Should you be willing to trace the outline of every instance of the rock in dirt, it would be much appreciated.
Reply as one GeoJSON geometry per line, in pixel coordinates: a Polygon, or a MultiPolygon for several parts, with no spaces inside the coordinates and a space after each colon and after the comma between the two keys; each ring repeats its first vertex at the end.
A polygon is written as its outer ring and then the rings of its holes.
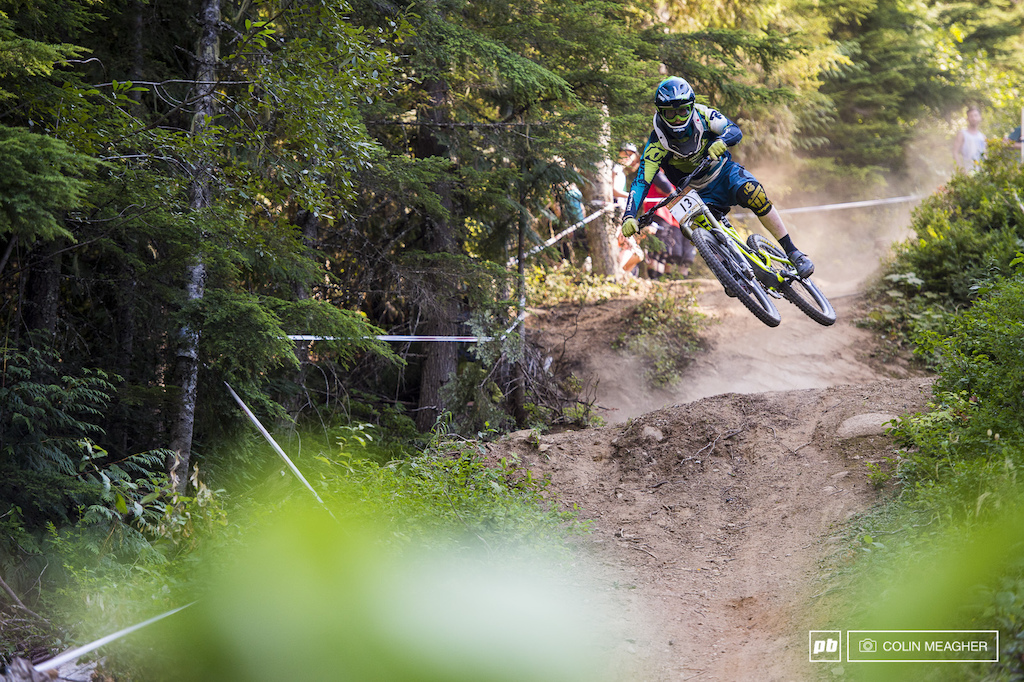
{"type": "Polygon", "coordinates": [[[661,443],[664,439],[664,435],[660,430],[654,427],[647,425],[642,429],[642,436],[643,440],[652,440],[661,443]]]}
{"type": "Polygon", "coordinates": [[[837,431],[836,435],[839,439],[846,440],[864,436],[885,435],[888,422],[896,419],[897,415],[889,413],[864,413],[849,418],[842,422],[837,431]]]}

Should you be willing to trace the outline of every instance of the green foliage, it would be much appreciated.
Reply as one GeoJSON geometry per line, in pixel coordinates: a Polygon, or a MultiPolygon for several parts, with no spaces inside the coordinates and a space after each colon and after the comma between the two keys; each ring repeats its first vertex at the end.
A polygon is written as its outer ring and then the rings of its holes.
{"type": "Polygon", "coordinates": [[[71,233],[61,224],[60,217],[64,211],[82,208],[89,186],[82,178],[98,164],[91,158],[77,153],[61,141],[25,130],[0,125],[0,162],[5,170],[0,179],[0,235],[9,234],[18,236],[29,242],[39,239],[47,241],[60,237],[72,237],[71,233]]]}
{"type": "Polygon", "coordinates": [[[573,404],[564,409],[563,414],[564,419],[567,424],[579,428],[598,428],[606,424],[605,418],[594,413],[592,402],[586,402],[582,400],[578,400],[573,404]]]}
{"type": "MultiPolygon", "coordinates": [[[[1021,575],[1020,538],[990,537],[993,529],[1015,517],[1021,507],[1021,490],[1017,475],[1024,463],[1024,374],[1021,370],[1024,365],[1024,277],[1020,272],[994,281],[971,308],[949,317],[941,330],[919,334],[920,351],[933,358],[939,375],[934,386],[935,397],[924,413],[900,419],[892,431],[902,449],[897,455],[894,477],[901,485],[903,513],[915,515],[917,527],[932,527],[928,531],[903,535],[899,553],[882,565],[863,569],[878,580],[896,564],[955,566],[958,548],[972,542],[976,551],[1003,543],[998,561],[969,578],[974,587],[970,599],[954,600],[947,610],[960,609],[957,621],[975,628],[1000,627],[1005,652],[1018,650],[1023,619],[1017,586],[1021,575]]],[[[1004,669],[998,667],[992,679],[1003,679],[1004,669]]],[[[889,533],[908,523],[901,519],[889,533]]],[[[968,674],[963,679],[980,679],[968,674]]]]}
{"type": "MultiPolygon", "coordinates": [[[[71,44],[52,44],[20,35],[17,24],[5,10],[12,9],[17,12],[16,18],[26,21],[31,21],[28,15],[37,14],[41,8],[25,8],[19,3],[6,0],[0,4],[0,102],[16,97],[15,93],[7,89],[22,85],[18,81],[26,78],[50,75],[56,66],[73,57],[81,56],[82,49],[71,44]]],[[[78,3],[67,3],[72,6],[66,14],[80,14],[68,23],[77,23],[83,19],[81,9],[73,6],[78,3]]]]}
{"type": "Polygon", "coordinates": [[[453,421],[452,428],[456,433],[486,435],[492,433],[506,432],[514,428],[515,421],[509,412],[505,394],[486,366],[479,362],[464,362],[460,364],[457,377],[442,388],[445,404],[451,406],[453,421]]]}
{"type": "Polygon", "coordinates": [[[1017,275],[997,285],[987,298],[953,320],[943,336],[933,332],[922,338],[922,351],[936,356],[940,375],[935,386],[936,395],[942,397],[945,409],[933,412],[925,423],[929,427],[911,439],[916,442],[947,427],[948,431],[938,444],[933,444],[928,450],[948,450],[946,456],[954,460],[981,458],[1003,462],[1002,449],[1019,445],[1016,437],[1022,430],[1021,416],[1024,412],[1024,383],[1018,370],[1024,362],[1024,340],[1021,335],[1024,312],[1020,297],[1024,289],[1024,278],[1017,275]]]}
{"type": "Polygon", "coordinates": [[[535,265],[527,269],[527,286],[528,304],[538,306],[553,306],[566,303],[573,303],[578,305],[599,303],[608,300],[612,297],[639,291],[639,283],[635,281],[618,282],[613,279],[584,271],[564,262],[562,265],[554,267],[535,265]]]}
{"type": "Polygon", "coordinates": [[[701,348],[700,333],[706,325],[707,316],[697,311],[696,295],[691,287],[682,292],[656,289],[643,300],[632,312],[626,325],[627,331],[623,332],[615,343],[615,347],[626,350],[642,358],[647,366],[646,379],[652,385],[658,387],[670,386],[678,381],[683,371],[701,348]]]}
{"type": "MultiPolygon", "coordinates": [[[[913,272],[886,274],[874,288],[872,306],[866,317],[858,320],[859,324],[872,328],[882,337],[889,353],[894,355],[902,351],[914,349],[912,344],[921,334],[932,331],[942,332],[948,325],[949,315],[956,310],[952,304],[942,303],[943,295],[933,291],[921,291],[923,281],[913,272]]],[[[922,354],[922,358],[926,363],[931,358],[922,354]]]]}
{"type": "Polygon", "coordinates": [[[76,464],[84,440],[102,433],[97,423],[110,401],[114,387],[106,373],[99,370],[82,370],[79,376],[59,372],[59,357],[44,346],[27,348],[24,352],[5,347],[1,356],[4,378],[0,385],[0,465],[43,471],[51,470],[70,475],[77,473],[76,464]]]}
{"type": "Polygon", "coordinates": [[[905,449],[896,474],[908,490],[913,489],[918,503],[940,515],[958,518],[965,516],[981,517],[989,508],[999,508],[1001,498],[1014,489],[1017,468],[1024,465],[1024,445],[1019,436],[1024,430],[1024,379],[1020,369],[1024,364],[1024,336],[1020,333],[1024,322],[1024,278],[1020,274],[998,282],[985,298],[961,314],[950,317],[944,329],[919,335],[920,350],[934,359],[939,376],[934,385],[935,399],[926,413],[901,420],[893,432],[905,449]]]}
{"type": "Polygon", "coordinates": [[[886,462],[887,466],[869,462],[865,465],[868,470],[868,481],[877,489],[883,488],[888,481],[892,478],[893,472],[890,467],[892,466],[892,462],[886,462]]]}
{"type": "MultiPolygon", "coordinates": [[[[873,319],[916,348],[938,372],[927,411],[900,419],[891,431],[901,449],[888,462],[896,466],[869,468],[871,481],[895,480],[898,499],[889,509],[894,514],[871,523],[870,535],[887,535],[887,549],[859,562],[844,608],[857,616],[845,622],[870,622],[872,628],[938,627],[940,621],[955,627],[1001,630],[1001,660],[1016,660],[1024,627],[1024,608],[1021,603],[1022,547],[1020,534],[1021,484],[1017,475],[1024,463],[1024,280],[1019,242],[1024,238],[1024,206],[1019,206],[1021,171],[994,153],[981,171],[969,176],[959,175],[915,212],[915,237],[903,245],[875,290],[875,302],[885,302],[871,314],[873,319]]],[[[958,680],[1018,679],[1012,666],[1000,664],[977,669],[964,667],[958,680]]],[[[859,676],[865,679],[905,679],[907,668],[897,672],[879,668],[876,674],[859,676]]],[[[923,670],[914,679],[949,679],[923,670]]]]}
{"type": "Polygon", "coordinates": [[[790,88],[773,83],[771,78],[773,70],[807,51],[807,47],[793,37],[772,31],[760,34],[734,29],[710,29],[698,32],[663,35],[660,55],[671,73],[685,76],[698,92],[711,98],[716,106],[728,111],[744,107],[755,108],[760,105],[792,102],[795,96],[790,88]],[[744,77],[753,66],[763,72],[763,76],[753,83],[744,77]]]}
{"type": "Polygon", "coordinates": [[[1010,263],[1024,244],[1024,206],[1016,199],[1024,194],[1024,174],[1016,163],[1005,154],[993,153],[977,174],[956,174],[946,186],[925,200],[914,212],[912,227],[916,235],[898,246],[885,274],[872,288],[874,310],[868,315],[867,324],[881,330],[895,347],[905,347],[919,335],[933,331],[945,334],[949,315],[969,305],[999,277],[1011,271],[1010,263]]]}
{"type": "Polygon", "coordinates": [[[394,405],[388,404],[381,406],[372,403],[373,396],[355,391],[348,404],[349,425],[356,424],[364,429],[370,426],[362,426],[368,423],[373,425],[374,442],[378,448],[389,448],[376,459],[390,452],[382,461],[401,458],[404,445],[414,442],[420,436],[410,416],[406,415],[401,404],[394,405]]]}
{"type": "MultiPolygon", "coordinates": [[[[528,548],[561,556],[566,532],[582,532],[587,528],[570,514],[557,510],[544,496],[546,481],[537,479],[511,461],[487,462],[483,443],[438,435],[423,453],[402,452],[399,459],[382,460],[382,430],[360,422],[282,440],[289,453],[342,525],[351,528],[378,528],[373,544],[403,555],[424,547],[452,549],[458,552],[475,549],[501,556],[519,554],[528,548]]],[[[63,569],[57,598],[50,599],[56,610],[82,624],[75,637],[85,641],[150,616],[154,610],[181,605],[203,595],[211,582],[271,524],[275,524],[288,509],[306,506],[311,497],[268,449],[264,483],[228,500],[224,491],[208,489],[194,470],[190,495],[176,495],[161,481],[159,497],[140,500],[146,511],[136,520],[130,499],[125,520],[135,532],[111,534],[109,525],[79,522],[78,527],[52,531],[46,542],[48,557],[57,558],[63,569]]],[[[108,650],[113,656],[107,667],[135,669],[141,679],[170,679],[156,671],[164,658],[136,639],[108,650]]]]}
{"type": "Polygon", "coordinates": [[[211,579],[211,589],[206,598],[170,625],[161,647],[164,652],[191,651],[187,661],[170,659],[162,669],[147,671],[149,680],[214,677],[258,682],[287,678],[294,669],[308,670],[310,676],[331,678],[471,682],[576,682],[600,677],[606,653],[596,648],[593,624],[604,620],[577,590],[568,591],[571,573],[527,555],[405,546],[391,538],[386,525],[344,518],[337,523],[319,510],[288,510],[263,528],[254,529],[252,543],[211,579]]]}

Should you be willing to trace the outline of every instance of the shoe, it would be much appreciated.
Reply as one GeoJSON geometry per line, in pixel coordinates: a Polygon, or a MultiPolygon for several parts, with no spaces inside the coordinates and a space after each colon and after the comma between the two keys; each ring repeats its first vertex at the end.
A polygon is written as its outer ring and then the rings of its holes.
{"type": "Polygon", "coordinates": [[[814,271],[814,264],[805,254],[798,250],[794,250],[788,254],[788,258],[793,264],[796,270],[797,274],[801,279],[805,279],[811,276],[814,271]]]}

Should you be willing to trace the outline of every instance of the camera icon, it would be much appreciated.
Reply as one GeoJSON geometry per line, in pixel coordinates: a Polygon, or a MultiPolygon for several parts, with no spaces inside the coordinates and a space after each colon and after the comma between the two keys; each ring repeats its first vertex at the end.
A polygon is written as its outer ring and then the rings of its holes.
{"type": "Polygon", "coordinates": [[[871,639],[863,639],[858,643],[858,648],[861,653],[873,653],[877,651],[877,644],[875,640],[871,639]]]}

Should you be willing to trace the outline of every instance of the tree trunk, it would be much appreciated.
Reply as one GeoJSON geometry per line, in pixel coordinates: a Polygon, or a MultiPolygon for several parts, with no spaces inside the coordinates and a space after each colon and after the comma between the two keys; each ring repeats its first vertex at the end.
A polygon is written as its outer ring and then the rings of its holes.
{"type": "MultiPolygon", "coordinates": [[[[422,370],[416,424],[420,432],[429,430],[446,408],[440,389],[456,374],[458,345],[451,342],[428,342],[426,346],[426,357],[422,370]]],[[[431,185],[450,217],[427,218],[426,248],[429,253],[454,253],[455,243],[450,218],[453,205],[451,197],[451,181],[441,180],[431,185]]],[[[427,335],[448,336],[455,334],[458,305],[452,293],[442,286],[435,289],[436,297],[427,324],[427,335]]],[[[425,83],[430,99],[430,105],[420,115],[424,123],[435,124],[449,121],[447,82],[431,80],[425,83]]],[[[417,139],[417,156],[421,158],[432,156],[447,156],[448,150],[438,140],[433,125],[424,125],[419,128],[417,139]]]]}
{"type": "MultiPolygon", "coordinates": [[[[178,413],[171,432],[170,454],[166,463],[168,472],[178,492],[184,492],[188,483],[189,462],[194,430],[199,367],[198,354],[199,330],[184,327],[179,334],[175,375],[175,382],[179,388],[178,413]]],[[[215,113],[214,83],[217,76],[217,64],[219,57],[219,44],[220,0],[203,0],[200,16],[201,30],[197,50],[196,90],[200,94],[192,126],[192,136],[201,138],[207,135],[215,113]]],[[[190,208],[194,211],[202,211],[212,205],[211,158],[199,158],[193,169],[193,176],[190,186],[190,208]]],[[[206,267],[199,255],[188,268],[186,274],[186,294],[189,301],[203,298],[205,291],[206,267]]]]}
{"type": "MultiPolygon", "coordinates": [[[[586,229],[587,241],[592,260],[593,271],[598,275],[618,276],[617,259],[618,250],[615,237],[616,226],[612,214],[606,213],[589,223],[586,229]]],[[[595,173],[591,179],[591,193],[588,198],[592,205],[609,206],[613,200],[612,189],[612,161],[606,158],[595,168],[595,173]]],[[[604,118],[599,142],[605,150],[610,143],[610,122],[606,106],[604,108],[604,118]]]]}
{"type": "Polygon", "coordinates": [[[55,240],[47,243],[29,256],[30,272],[29,270],[23,313],[25,326],[30,331],[43,331],[51,340],[55,336],[58,321],[61,261],[60,251],[64,240],[55,240]]]}
{"type": "MultiPolygon", "coordinates": [[[[295,356],[299,362],[299,368],[296,378],[296,383],[299,389],[289,401],[287,408],[293,420],[297,420],[304,405],[308,402],[305,384],[309,371],[309,357],[310,341],[296,341],[295,356]]],[[[311,250],[315,248],[319,235],[319,218],[311,211],[303,209],[298,211],[296,218],[296,224],[302,228],[302,240],[304,247],[311,250]]],[[[296,282],[293,285],[293,294],[297,300],[307,300],[310,296],[310,292],[304,283],[296,282]]]]}
{"type": "MultiPolygon", "coordinates": [[[[145,41],[144,36],[145,18],[143,13],[146,7],[141,0],[133,0],[131,7],[132,24],[131,59],[131,66],[129,72],[130,79],[135,82],[143,80],[143,72],[145,56],[145,41]]],[[[137,103],[141,102],[142,91],[133,91],[128,95],[137,103]]]]}
{"type": "MultiPolygon", "coordinates": [[[[513,387],[513,415],[518,426],[524,426],[528,417],[526,409],[526,388],[525,351],[514,366],[513,387]]],[[[517,317],[522,315],[526,305],[525,254],[525,247],[527,220],[525,213],[520,212],[517,245],[517,280],[518,296],[517,317]]],[[[525,350],[525,320],[518,320],[517,331],[520,337],[521,347],[525,350]]],[[[525,204],[525,198],[520,196],[520,205],[525,204]]]]}
{"type": "MultiPolygon", "coordinates": [[[[115,313],[116,327],[116,346],[115,367],[117,372],[128,385],[135,385],[136,377],[132,362],[137,329],[135,312],[138,301],[138,289],[139,283],[134,269],[129,266],[126,280],[119,286],[117,296],[117,308],[115,313]]],[[[133,419],[130,413],[119,412],[112,420],[108,430],[110,441],[117,446],[116,454],[123,456],[130,454],[129,445],[133,419]]]]}

